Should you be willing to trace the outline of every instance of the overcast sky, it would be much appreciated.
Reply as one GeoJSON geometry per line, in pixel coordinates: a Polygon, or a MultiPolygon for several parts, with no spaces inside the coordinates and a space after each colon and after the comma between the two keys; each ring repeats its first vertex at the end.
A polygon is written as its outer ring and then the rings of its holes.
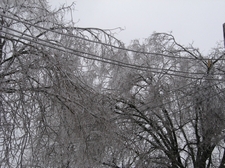
{"type": "Polygon", "coordinates": [[[75,1],[76,6],[73,15],[74,21],[77,22],[77,26],[84,27],[96,27],[104,29],[113,29],[119,27],[123,28],[124,30],[118,33],[116,37],[127,44],[134,39],[142,40],[150,36],[154,31],[159,32],[164,32],[168,33],[172,31],[173,36],[174,35],[178,42],[184,45],[191,43],[200,50],[203,54],[207,54],[211,48],[216,47],[217,43],[223,41],[223,37],[222,24],[225,23],[225,0],[49,0],[50,4],[53,8],[65,3],[68,5],[75,1]]]}

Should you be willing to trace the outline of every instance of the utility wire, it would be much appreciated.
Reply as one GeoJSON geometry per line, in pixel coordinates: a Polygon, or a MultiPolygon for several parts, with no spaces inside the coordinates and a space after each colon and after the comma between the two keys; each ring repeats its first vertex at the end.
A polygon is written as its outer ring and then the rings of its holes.
{"type": "MultiPolygon", "coordinates": [[[[98,41],[96,41],[92,40],[77,36],[73,35],[72,36],[72,37],[80,39],[94,43],[99,43],[97,44],[105,45],[111,47],[112,47],[123,50],[139,53],[144,54],[151,54],[165,56],[165,57],[169,55],[160,54],[158,53],[142,52],[134,50],[123,48],[115,46],[105,43],[98,41]]],[[[71,37],[71,34],[68,34],[56,31],[52,28],[48,29],[37,25],[32,24],[32,23],[11,17],[8,16],[3,14],[0,14],[1,15],[4,17],[20,22],[38,28],[51,32],[67,36],[71,37]]],[[[188,59],[192,59],[196,60],[196,58],[184,57],[168,56],[170,57],[177,58],[188,59]]],[[[133,68],[136,69],[135,67],[129,67],[135,65],[130,64],[126,66],[123,65],[123,67],[133,68]]],[[[102,61],[102,57],[100,57],[101,60],[96,60],[101,62],[110,63],[108,62],[102,61]]],[[[196,78],[190,77],[193,79],[202,79],[200,78],[196,78]]],[[[137,69],[140,70],[139,68],[143,68],[143,66],[142,66],[137,69]]],[[[90,55],[90,53],[83,53],[86,54],[90,55]]],[[[193,74],[200,74],[198,73],[190,73],[193,74]]],[[[200,59],[203,60],[209,60],[207,59],[200,59]]],[[[85,57],[81,55],[78,56],[83,57],[85,57]]],[[[180,71],[179,73],[185,73],[180,71]]],[[[225,75],[223,74],[217,74],[220,75],[225,75]]],[[[7,29],[8,29],[8,27],[4,27],[7,29]]],[[[164,69],[165,70],[168,71],[168,69],[164,69]]],[[[179,75],[179,76],[184,77],[184,76],[179,75]]],[[[114,60],[109,60],[112,61],[116,61],[114,60]]],[[[123,62],[119,62],[117,63],[121,63],[123,62]]],[[[34,38],[33,36],[30,37],[34,38]]],[[[56,43],[52,44],[55,45],[55,44],[56,43]]],[[[94,55],[95,57],[97,56],[95,55],[94,55]]],[[[90,59],[90,58],[86,58],[88,59],[90,59]]],[[[160,69],[160,70],[164,70],[162,69],[160,69]]],[[[219,59],[222,60],[224,59],[219,59]]],[[[19,33],[21,33],[20,31],[19,33]]],[[[51,48],[53,48],[52,46],[51,48]]],[[[78,52],[80,52],[79,50],[78,52]]],[[[176,72],[178,72],[177,70],[176,72]]],[[[158,73],[157,71],[156,73],[158,73]]],[[[160,71],[159,73],[161,73],[160,71]]],[[[174,73],[173,75],[175,75],[174,73]]],[[[218,80],[217,78],[216,80],[218,80]]],[[[76,27],[75,28],[76,30],[76,27]]]]}
{"type": "MultiPolygon", "coordinates": [[[[199,78],[181,75],[182,74],[188,74],[201,75],[205,75],[205,73],[199,73],[187,72],[172,70],[171,69],[155,68],[137,65],[126,63],[115,60],[114,60],[107,58],[101,57],[97,55],[80,51],[66,47],[62,46],[61,44],[53,43],[52,42],[41,39],[37,39],[32,36],[13,29],[11,28],[7,28],[10,30],[17,33],[19,33],[23,36],[19,36],[8,32],[3,30],[1,31],[7,35],[13,36],[19,38],[17,39],[21,39],[37,44],[61,51],[76,55],[84,58],[102,62],[116,65],[129,68],[140,70],[144,71],[149,70],[152,72],[157,73],[162,73],[170,75],[183,77],[186,78],[197,79],[201,79],[199,78]],[[175,74],[169,73],[167,72],[182,73],[180,74],[175,74]],[[92,56],[90,57],[84,56],[86,55],[92,56]],[[44,44],[42,43],[43,41],[44,43],[44,44]],[[23,37],[26,36],[28,37],[23,37]]],[[[217,75],[225,75],[223,74],[214,74],[217,75]]],[[[216,79],[211,79],[214,80],[216,79]]]]}
{"type": "MultiPolygon", "coordinates": [[[[179,89],[180,89],[182,88],[178,88],[173,91],[175,91],[179,89]]],[[[194,82],[192,82],[186,86],[190,85],[192,85],[190,84],[194,82]]],[[[182,86],[183,89],[185,86],[182,86]]],[[[201,80],[203,78],[198,79],[201,80]]],[[[196,82],[195,80],[194,83],[196,82]]],[[[13,33],[12,35],[14,35],[13,33]]],[[[35,41],[36,41],[36,40],[35,39],[35,41]]],[[[57,47],[57,49],[58,49],[58,48],[57,47]]],[[[170,90],[170,92],[171,92],[171,91],[170,90]]]]}
{"type": "Polygon", "coordinates": [[[20,36],[4,31],[5,30],[1,31],[7,35],[8,35],[16,37],[19,39],[28,40],[26,41],[30,42],[44,46],[61,51],[65,52],[66,53],[74,54],[80,57],[82,57],[88,59],[99,61],[106,63],[117,65],[125,67],[132,68],[140,70],[144,70],[149,69],[153,72],[158,73],[163,73],[159,71],[169,71],[179,73],[192,74],[196,74],[200,75],[205,73],[191,73],[173,70],[169,69],[157,68],[147,67],[145,66],[135,65],[114,60],[107,58],[102,57],[94,54],[69,48],[69,47],[62,46],[61,44],[55,43],[41,39],[36,39],[34,38],[30,35],[25,34],[13,29],[9,28],[9,30],[19,33],[21,33],[23,36],[20,36]],[[92,56],[90,57],[84,56],[86,55],[92,56]],[[23,35],[27,36],[28,37],[23,37],[25,36],[23,35]],[[45,43],[42,43],[43,42],[45,43]],[[57,48],[58,47],[60,48],[57,48]],[[79,53],[81,54],[78,54],[79,53]],[[82,54],[84,55],[81,55],[82,54]]]}
{"type": "MultiPolygon", "coordinates": [[[[2,16],[6,18],[11,19],[15,21],[22,22],[20,23],[26,24],[32,26],[36,28],[42,29],[49,32],[56,33],[58,34],[67,36],[72,37],[86,41],[93,43],[95,43],[110,47],[115,48],[121,50],[137,53],[141,54],[150,55],[155,55],[164,57],[175,58],[184,59],[197,60],[204,61],[202,60],[208,61],[208,58],[201,58],[197,59],[193,57],[183,57],[185,56],[180,57],[176,56],[172,56],[160,53],[156,53],[140,51],[135,50],[126,48],[124,47],[120,47],[113,45],[105,43],[100,41],[96,41],[85,38],[78,36],[72,35],[74,34],[69,34],[53,30],[57,28],[46,28],[36,25],[33,24],[29,22],[22,20],[11,17],[4,14],[0,13],[0,16],[2,16]]],[[[73,27],[71,28],[76,29],[84,29],[85,31],[85,28],[73,27]]],[[[218,60],[213,58],[210,60],[218,60]]],[[[72,27],[64,27],[66,28],[70,28],[72,27]]],[[[221,58],[220,60],[225,60],[221,58]]],[[[63,27],[60,28],[63,29],[63,27]]],[[[222,55],[224,55],[223,53],[222,55]]]]}

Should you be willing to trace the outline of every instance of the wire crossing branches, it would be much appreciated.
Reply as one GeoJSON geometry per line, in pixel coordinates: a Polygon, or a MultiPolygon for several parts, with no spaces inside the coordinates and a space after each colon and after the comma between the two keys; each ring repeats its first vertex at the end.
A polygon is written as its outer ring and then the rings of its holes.
{"type": "Polygon", "coordinates": [[[176,41],[173,35],[165,33],[154,33],[142,43],[135,39],[127,48],[120,41],[113,36],[112,30],[104,30],[97,28],[83,28],[75,26],[73,21],[64,23],[64,16],[66,11],[71,11],[71,6],[52,11],[45,0],[21,0],[19,1],[0,1],[0,8],[0,148],[0,167],[28,167],[118,167],[172,167],[181,168],[218,167],[224,163],[224,152],[225,108],[224,104],[225,96],[225,66],[224,51],[219,48],[214,49],[208,56],[204,57],[199,50],[191,45],[183,46],[176,41]]]}

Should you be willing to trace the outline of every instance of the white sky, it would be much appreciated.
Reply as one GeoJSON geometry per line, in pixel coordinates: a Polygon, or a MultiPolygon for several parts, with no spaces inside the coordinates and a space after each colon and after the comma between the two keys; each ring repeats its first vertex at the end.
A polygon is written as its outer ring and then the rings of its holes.
{"type": "Polygon", "coordinates": [[[159,32],[165,32],[167,33],[172,32],[178,42],[184,45],[187,45],[191,43],[200,50],[203,54],[207,54],[211,48],[216,47],[218,42],[223,42],[223,37],[222,24],[225,23],[225,0],[49,0],[50,4],[53,8],[61,4],[61,5],[65,3],[68,5],[75,1],[76,6],[73,15],[74,21],[77,22],[77,26],[82,27],[96,27],[104,29],[113,29],[119,27],[126,29],[117,33],[116,37],[127,44],[134,39],[142,40],[150,36],[154,31],[159,32]]]}

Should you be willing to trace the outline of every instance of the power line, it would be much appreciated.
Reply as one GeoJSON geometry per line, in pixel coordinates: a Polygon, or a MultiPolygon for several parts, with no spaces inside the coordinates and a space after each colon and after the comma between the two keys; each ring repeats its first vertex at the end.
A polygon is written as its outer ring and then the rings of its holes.
{"type": "MultiPolygon", "coordinates": [[[[38,28],[51,32],[63,35],[80,39],[84,40],[89,42],[96,43],[107,46],[115,48],[122,50],[134,52],[144,54],[151,54],[163,56],[168,57],[178,58],[187,59],[192,59],[196,60],[196,58],[188,57],[181,57],[171,56],[163,54],[158,53],[142,52],[130,49],[123,48],[109,44],[98,41],[96,41],[73,35],[60,32],[54,30],[54,28],[50,28],[50,29],[39,26],[26,21],[22,21],[22,20],[11,17],[4,14],[0,14],[0,15],[13,20],[26,24],[30,25],[34,27],[38,28]]],[[[108,58],[103,58],[93,54],[87,53],[80,51],[74,51],[80,53],[90,55],[96,57],[97,57],[101,60],[96,59],[96,61],[100,61],[102,62],[109,63],[120,66],[137,69],[139,70],[148,69],[151,67],[146,67],[124,63],[119,61],[108,59],[108,61],[114,61],[112,62],[108,62],[101,59],[106,59],[108,58]],[[119,64],[115,64],[115,61],[118,63],[119,64]],[[120,64],[122,65],[119,65],[120,64]],[[123,65],[124,64],[126,65],[123,65]],[[136,67],[133,67],[134,66],[136,67]]],[[[205,74],[203,73],[196,73],[177,71],[173,70],[169,70],[170,71],[181,73],[194,74],[205,74]]],[[[95,59],[84,57],[86,56],[75,54],[77,55],[84,58],[89,59],[95,60],[95,59]]],[[[168,74],[171,75],[183,77],[188,77],[186,76],[174,74],[168,74]]],[[[150,68],[152,69],[159,70],[163,70],[168,71],[168,70],[168,69],[150,68]]],[[[187,78],[195,79],[202,79],[200,78],[189,77],[187,78]]],[[[150,71],[153,72],[158,73],[162,73],[162,71],[160,72],[150,71]]],[[[63,47],[63,48],[71,50],[70,48],[63,47]]],[[[201,58],[201,60],[209,60],[207,59],[201,58]]],[[[80,28],[74,27],[74,29],[78,29],[80,28]]],[[[215,74],[218,75],[225,75],[223,74],[215,74]]],[[[4,28],[8,29],[10,28],[6,27],[4,28]]],[[[29,37],[33,38],[35,37],[31,36],[29,37]]],[[[51,48],[57,49],[55,48],[51,46],[51,48]]],[[[54,42],[53,45],[56,45],[54,42]]],[[[219,79],[215,79],[213,80],[217,80],[219,79]]],[[[23,33],[19,32],[20,33],[22,34],[23,33]]],[[[40,39],[39,39],[37,40],[42,40],[40,39]]],[[[224,60],[222,59],[221,59],[219,60],[224,60]]],[[[46,42],[45,40],[44,42],[46,42]]],[[[49,44],[49,41],[48,42],[49,44]]]]}
{"type": "MultiPolygon", "coordinates": [[[[102,62],[116,65],[131,68],[141,70],[150,70],[151,72],[160,73],[165,73],[171,75],[177,75],[179,74],[170,74],[167,72],[172,72],[184,74],[204,75],[205,75],[205,73],[201,73],[187,72],[179,71],[170,69],[156,68],[143,66],[126,63],[120,61],[114,60],[107,58],[101,57],[97,55],[89,53],[82,51],[75,50],[68,47],[62,46],[59,44],[48,41],[42,39],[38,39],[34,38],[30,35],[23,33],[20,32],[11,28],[7,28],[10,30],[19,33],[24,36],[19,36],[5,31],[3,30],[2,32],[8,35],[10,35],[16,37],[20,39],[26,40],[30,42],[34,43],[54,49],[58,50],[72,54],[74,54],[80,57],[82,57],[88,59],[94,60],[102,62]],[[85,55],[87,55],[91,56],[91,58],[86,56],[85,55]],[[54,47],[56,46],[60,48],[58,48],[54,47]],[[44,44],[42,43],[40,42],[44,42],[44,44]],[[80,55],[83,54],[85,54],[84,55],[80,55]],[[28,37],[23,37],[26,36],[28,37]],[[32,38],[34,39],[31,39],[32,38]]],[[[188,78],[188,76],[184,76],[182,77],[188,78]]],[[[224,74],[220,74],[218,75],[222,75],[224,74]]],[[[193,77],[189,77],[192,78],[193,80],[193,77]]],[[[182,76],[182,75],[178,75],[180,76],[182,76]]],[[[198,79],[200,78],[195,78],[198,79]]]]}
{"type": "MultiPolygon", "coordinates": [[[[197,59],[192,57],[183,57],[185,56],[180,57],[176,56],[172,56],[160,53],[154,53],[150,52],[138,51],[131,49],[126,48],[124,47],[120,47],[110,44],[104,43],[100,41],[96,41],[85,38],[78,36],[72,35],[74,34],[69,34],[57,31],[55,31],[56,27],[54,28],[46,28],[36,25],[33,24],[29,22],[22,20],[11,17],[0,13],[0,16],[7,17],[5,18],[11,19],[15,21],[22,22],[20,23],[26,24],[32,26],[36,28],[42,29],[49,32],[56,33],[58,34],[67,36],[72,37],[86,41],[93,43],[95,43],[110,47],[115,48],[121,50],[128,51],[141,54],[150,55],[155,55],[164,57],[175,58],[184,59],[197,60],[204,61],[202,60],[208,61],[208,58],[201,58],[197,59]]],[[[73,27],[66,27],[68,28],[72,28],[76,30],[77,29],[84,29],[85,31],[85,28],[73,27]]],[[[213,58],[210,60],[218,60],[213,58]]],[[[63,27],[60,27],[60,29],[63,29],[63,27]]],[[[221,58],[220,60],[225,60],[221,58]]]]}
{"type": "MultiPolygon", "coordinates": [[[[155,68],[137,65],[126,63],[120,61],[114,60],[107,58],[101,57],[97,55],[80,51],[74,49],[68,48],[70,47],[61,46],[61,44],[53,43],[52,42],[41,39],[37,39],[32,36],[21,32],[11,28],[8,28],[8,29],[17,33],[19,33],[23,36],[20,36],[7,32],[3,30],[2,32],[8,35],[16,37],[20,39],[26,40],[30,42],[44,46],[50,47],[50,48],[77,55],[77,56],[92,60],[98,61],[102,62],[116,65],[129,68],[140,70],[144,71],[149,70],[152,72],[157,73],[162,73],[170,75],[183,77],[186,78],[197,79],[201,79],[194,77],[180,75],[183,74],[188,74],[201,75],[205,75],[205,73],[200,73],[186,72],[168,69],[159,68],[155,68]],[[86,55],[92,56],[90,57],[84,56],[86,55]],[[182,73],[180,74],[174,74],[175,73],[182,73]],[[60,48],[58,48],[54,46],[58,46],[60,48]],[[173,74],[168,72],[174,72],[173,74]],[[40,42],[44,42],[44,44],[42,43],[40,42]],[[26,36],[28,37],[23,37],[26,36]],[[85,55],[80,55],[83,54],[85,55]]],[[[214,74],[217,75],[225,75],[223,74],[214,74]]],[[[217,79],[211,79],[214,80],[219,80],[217,79]]]]}

